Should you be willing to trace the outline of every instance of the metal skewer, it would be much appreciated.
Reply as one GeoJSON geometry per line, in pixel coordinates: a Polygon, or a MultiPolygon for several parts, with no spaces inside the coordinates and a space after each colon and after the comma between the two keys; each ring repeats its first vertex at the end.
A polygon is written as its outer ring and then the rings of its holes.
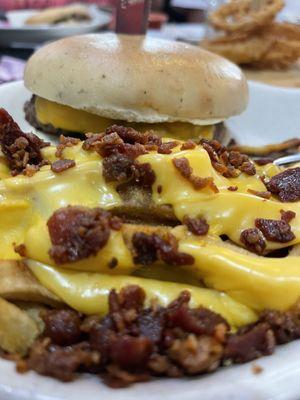
{"type": "Polygon", "coordinates": [[[274,160],[273,163],[278,166],[285,165],[293,163],[300,162],[300,153],[297,153],[297,154],[281,157],[277,159],[274,160]]]}

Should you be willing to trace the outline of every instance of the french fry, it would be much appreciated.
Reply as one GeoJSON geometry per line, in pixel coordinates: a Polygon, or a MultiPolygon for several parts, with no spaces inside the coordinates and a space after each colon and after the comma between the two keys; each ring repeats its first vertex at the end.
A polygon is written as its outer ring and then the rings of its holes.
{"type": "Polygon", "coordinates": [[[15,305],[1,298],[0,299],[0,348],[10,353],[14,354],[25,355],[39,333],[39,330],[34,320],[24,311],[19,308],[15,305]]]}
{"type": "Polygon", "coordinates": [[[8,300],[17,301],[27,301],[56,306],[60,304],[60,300],[52,293],[47,289],[41,285],[39,283],[24,263],[16,261],[0,261],[0,296],[8,300]]]}

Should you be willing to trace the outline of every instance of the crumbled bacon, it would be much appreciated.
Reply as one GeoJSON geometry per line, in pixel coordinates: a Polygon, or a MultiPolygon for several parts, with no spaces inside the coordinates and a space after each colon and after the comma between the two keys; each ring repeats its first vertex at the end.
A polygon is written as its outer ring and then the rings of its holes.
{"type": "Polygon", "coordinates": [[[113,269],[117,267],[118,263],[118,259],[115,257],[111,257],[113,258],[109,261],[108,266],[109,269],[113,269]]]}
{"type": "Polygon", "coordinates": [[[184,151],[182,150],[187,150],[194,149],[196,147],[196,143],[193,140],[189,139],[183,143],[180,149],[180,150],[184,151]]]}
{"type": "Polygon", "coordinates": [[[251,194],[255,195],[256,196],[261,197],[265,199],[270,199],[271,195],[271,192],[267,191],[259,191],[251,189],[246,190],[251,194]]]}
{"type": "Polygon", "coordinates": [[[249,175],[256,175],[256,169],[254,164],[247,155],[241,153],[237,151],[230,150],[225,147],[215,140],[210,140],[202,139],[200,143],[207,152],[211,160],[212,165],[216,170],[220,174],[228,178],[233,178],[238,176],[242,172],[243,172],[249,175]]]}
{"type": "Polygon", "coordinates": [[[188,159],[184,157],[180,157],[182,158],[173,158],[172,160],[173,164],[177,170],[178,170],[182,177],[189,181],[191,183],[195,190],[199,190],[208,187],[216,193],[219,191],[217,187],[214,182],[213,178],[211,177],[202,178],[197,176],[193,175],[193,170],[189,163],[188,159]]]}
{"type": "Polygon", "coordinates": [[[176,239],[173,235],[169,234],[167,238],[163,238],[156,234],[147,234],[143,232],[138,232],[133,235],[132,242],[133,247],[135,252],[134,261],[136,263],[145,265],[150,264],[160,259],[166,263],[172,265],[190,265],[194,263],[194,259],[191,255],[184,253],[178,251],[178,244],[176,239]]]}
{"type": "Polygon", "coordinates": [[[248,250],[257,254],[262,255],[264,252],[266,248],[266,244],[265,239],[262,233],[259,229],[255,228],[250,228],[242,231],[240,236],[240,240],[245,246],[248,250]]]}
{"type": "Polygon", "coordinates": [[[276,342],[273,331],[268,323],[261,322],[256,325],[244,328],[243,328],[235,334],[230,335],[226,344],[224,354],[224,358],[235,363],[244,363],[255,359],[264,355],[268,355],[273,354],[276,342]]]}
{"type": "Polygon", "coordinates": [[[140,186],[140,187],[151,188],[155,180],[155,174],[151,167],[150,163],[140,163],[125,156],[120,154],[117,154],[103,159],[103,176],[106,182],[110,182],[127,183],[140,186]]]}
{"type": "Polygon", "coordinates": [[[195,309],[190,309],[189,304],[191,297],[190,293],[187,291],[183,291],[178,298],[169,305],[166,314],[169,327],[178,327],[190,333],[201,335],[216,335],[220,330],[221,325],[222,327],[223,334],[222,338],[218,333],[218,338],[222,343],[225,339],[225,334],[229,327],[229,326],[225,319],[211,311],[202,307],[195,309]]]}
{"type": "MultiPolygon", "coordinates": [[[[35,175],[35,173],[39,171],[41,166],[49,164],[48,163],[47,161],[43,161],[39,164],[41,165],[36,165],[28,164],[26,165],[23,171],[23,175],[28,176],[26,177],[31,177],[35,175]]],[[[15,173],[12,174],[15,175],[15,173]]]]}
{"type": "Polygon", "coordinates": [[[53,245],[49,252],[50,257],[58,264],[62,264],[71,262],[75,262],[93,255],[95,256],[102,247],[104,247],[108,240],[110,235],[112,217],[110,213],[99,208],[90,209],[78,206],[70,206],[56,210],[47,223],[52,244],[53,245]]]}
{"type": "Polygon", "coordinates": [[[281,216],[281,220],[282,220],[289,224],[296,216],[296,213],[292,211],[288,210],[287,211],[283,210],[280,210],[281,216]]]}
{"type": "Polygon", "coordinates": [[[197,336],[193,334],[189,334],[187,338],[174,340],[168,351],[168,355],[170,359],[178,364],[183,370],[186,375],[194,375],[213,371],[217,369],[221,362],[223,351],[223,347],[217,340],[212,337],[204,336],[197,336]]]}
{"type": "Polygon", "coordinates": [[[200,236],[205,235],[207,234],[209,230],[209,226],[207,222],[204,218],[199,217],[197,218],[193,218],[186,216],[185,216],[183,220],[183,222],[187,227],[190,232],[196,235],[200,236]]]}
{"type": "Polygon", "coordinates": [[[51,164],[51,170],[55,173],[60,173],[71,168],[75,167],[76,164],[74,160],[66,159],[61,159],[56,161],[51,164]]]}
{"type": "Polygon", "coordinates": [[[238,189],[238,187],[236,186],[229,186],[227,189],[227,190],[232,191],[237,191],[238,189]]]}
{"type": "Polygon", "coordinates": [[[77,312],[73,310],[50,310],[41,314],[43,321],[45,325],[44,330],[44,335],[50,338],[52,342],[57,345],[62,345],[67,346],[72,345],[76,343],[80,340],[82,334],[80,328],[81,323],[81,319],[77,312]]]}
{"type": "Polygon", "coordinates": [[[282,243],[286,243],[291,241],[295,239],[295,235],[291,230],[291,226],[287,222],[283,220],[276,220],[257,218],[255,221],[255,226],[262,232],[266,239],[270,241],[282,243]]]}
{"type": "Polygon", "coordinates": [[[63,135],[60,135],[59,142],[59,143],[56,150],[55,155],[58,158],[62,158],[64,149],[68,147],[72,147],[76,145],[80,142],[80,139],[78,138],[71,137],[69,136],[67,137],[63,135]]]}
{"type": "Polygon", "coordinates": [[[155,146],[156,150],[162,143],[161,138],[151,132],[151,131],[143,133],[137,131],[131,128],[114,125],[111,127],[107,128],[105,132],[101,134],[90,135],[83,144],[83,149],[96,151],[103,157],[107,157],[113,154],[123,154],[130,158],[134,159],[140,155],[147,152],[145,146],[155,146]]]}
{"type": "Polygon", "coordinates": [[[180,296],[165,308],[153,302],[151,307],[145,308],[145,291],[138,286],[132,285],[121,289],[119,293],[112,289],[109,295],[109,312],[102,318],[98,316],[84,316],[69,309],[44,311],[43,316],[46,326],[43,336],[33,344],[26,359],[16,359],[20,373],[30,370],[65,381],[73,380],[78,372],[90,372],[101,376],[106,384],[113,387],[123,387],[134,383],[150,379],[151,375],[160,376],[179,377],[185,375],[194,375],[212,371],[222,364],[246,362],[262,356],[272,354],[276,343],[285,343],[300,337],[300,306],[296,305],[286,312],[270,310],[263,311],[257,321],[241,328],[235,333],[231,332],[228,323],[219,315],[203,307],[191,308],[189,304],[191,296],[188,291],[181,292],[180,296]]]}
{"type": "Polygon", "coordinates": [[[26,247],[24,243],[18,245],[14,245],[14,251],[22,257],[26,257],[26,247]]]}
{"type": "Polygon", "coordinates": [[[91,350],[88,343],[82,342],[71,346],[63,347],[52,344],[51,343],[50,339],[46,338],[45,339],[38,341],[32,346],[27,363],[29,369],[31,369],[42,375],[50,376],[65,382],[71,381],[76,377],[75,373],[81,370],[82,371],[87,370],[98,364],[99,364],[100,357],[99,353],[91,350]]]}
{"type": "Polygon", "coordinates": [[[8,164],[11,169],[12,175],[16,175],[23,172],[26,168],[27,165],[41,166],[43,159],[40,150],[44,147],[50,145],[39,138],[39,137],[32,133],[26,133],[22,132],[18,125],[14,122],[11,116],[2,108],[0,111],[0,141],[1,149],[6,158],[8,164]]]}
{"type": "Polygon", "coordinates": [[[269,182],[265,183],[267,188],[273,195],[277,195],[280,201],[285,202],[294,202],[300,200],[300,167],[288,169],[272,177],[269,182]]]}
{"type": "Polygon", "coordinates": [[[176,147],[178,144],[178,142],[174,141],[171,141],[163,143],[158,147],[157,152],[161,154],[170,154],[172,153],[172,149],[176,147]]]}
{"type": "Polygon", "coordinates": [[[137,185],[146,188],[151,188],[155,180],[155,175],[149,163],[140,164],[136,159],[139,155],[146,154],[145,144],[154,145],[162,143],[156,136],[150,133],[143,134],[132,129],[123,127],[114,126],[104,131],[106,133],[90,135],[83,144],[83,149],[90,151],[94,150],[100,154],[103,158],[103,177],[108,182],[126,183],[130,185],[137,185]]]}
{"type": "Polygon", "coordinates": [[[148,131],[143,133],[137,131],[132,128],[114,125],[108,128],[107,128],[105,133],[108,134],[115,132],[116,132],[121,139],[126,143],[132,144],[139,143],[143,145],[151,145],[151,144],[159,146],[161,145],[162,141],[160,137],[152,132],[153,131],[148,131]]]}
{"type": "Polygon", "coordinates": [[[277,343],[282,344],[295,340],[300,338],[300,327],[299,323],[300,317],[299,307],[295,306],[295,307],[285,312],[274,310],[265,310],[260,316],[260,321],[268,323],[272,329],[274,333],[277,343]]]}

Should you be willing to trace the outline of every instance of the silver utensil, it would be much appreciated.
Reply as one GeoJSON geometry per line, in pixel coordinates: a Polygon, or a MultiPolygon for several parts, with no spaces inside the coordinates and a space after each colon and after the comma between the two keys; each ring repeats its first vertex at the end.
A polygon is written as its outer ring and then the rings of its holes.
{"type": "Polygon", "coordinates": [[[300,153],[299,153],[291,155],[282,157],[274,160],[273,163],[278,166],[281,166],[293,163],[300,162],[300,153]]]}

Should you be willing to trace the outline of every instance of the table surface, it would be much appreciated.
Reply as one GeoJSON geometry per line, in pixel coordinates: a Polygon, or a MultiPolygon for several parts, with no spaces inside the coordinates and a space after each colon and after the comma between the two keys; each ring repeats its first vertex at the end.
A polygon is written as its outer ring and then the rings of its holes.
{"type": "Polygon", "coordinates": [[[263,83],[270,84],[274,86],[287,87],[296,88],[300,88],[300,59],[297,63],[287,70],[282,71],[262,70],[263,71],[247,70],[245,68],[244,72],[247,78],[248,79],[256,81],[263,83]]]}

